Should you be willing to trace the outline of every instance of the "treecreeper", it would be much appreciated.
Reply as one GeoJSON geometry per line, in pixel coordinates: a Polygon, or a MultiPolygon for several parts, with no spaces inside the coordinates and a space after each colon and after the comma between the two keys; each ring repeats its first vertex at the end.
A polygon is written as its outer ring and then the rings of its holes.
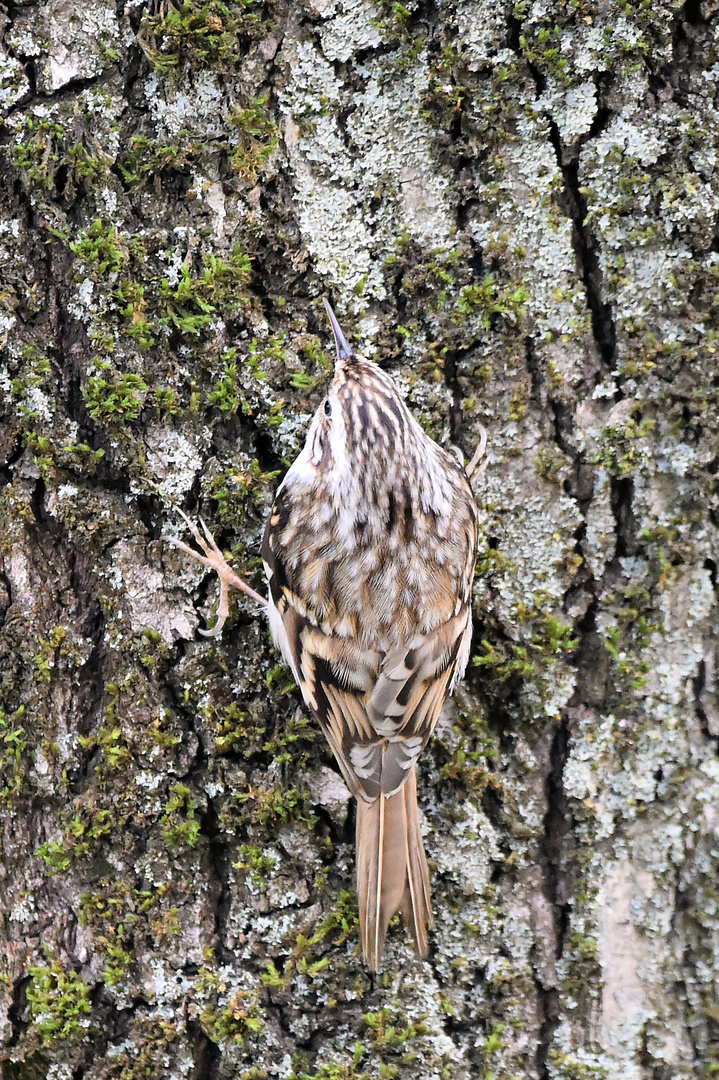
{"type": "Polygon", "coordinates": [[[407,408],[391,376],[351,350],[329,304],[324,301],[335,338],[337,358],[330,390],[313,418],[305,445],[279,486],[265,530],[262,551],[269,588],[267,601],[244,583],[228,565],[202,520],[203,534],[185,517],[203,555],[177,540],[171,541],[221,576],[217,624],[209,634],[219,634],[228,613],[228,588],[236,586],[266,608],[273,637],[330,745],[347,786],[357,801],[356,857],[361,943],[364,962],[372,970],[379,970],[388,922],[400,910],[422,957],[428,952],[428,933],[433,921],[428,870],[419,825],[415,765],[435,726],[446,699],[465,670],[470,650],[472,587],[477,541],[477,510],[469,480],[486,444],[484,437],[467,469],[424,432],[407,408]]]}

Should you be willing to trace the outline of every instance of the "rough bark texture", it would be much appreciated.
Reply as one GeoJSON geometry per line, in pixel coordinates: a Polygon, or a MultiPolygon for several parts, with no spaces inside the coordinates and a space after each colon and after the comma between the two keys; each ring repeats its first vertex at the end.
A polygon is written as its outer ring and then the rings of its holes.
{"type": "Polygon", "coordinates": [[[3,1080],[237,1080],[385,1077],[660,1080],[709,1077],[719,1071],[719,734],[716,570],[719,446],[717,169],[718,7],[716,1],[454,0],[373,5],[369,0],[159,3],[52,0],[0,6],[1,191],[0,666],[1,695],[0,1036],[3,1080]],[[490,432],[488,463],[476,484],[483,524],[470,675],[420,764],[420,796],[437,920],[428,961],[418,962],[400,925],[391,928],[385,973],[370,978],[359,962],[353,877],[353,816],[329,754],[271,646],[263,616],[241,598],[220,641],[196,638],[217,586],[161,537],[181,532],[174,504],[201,513],[255,587],[262,588],[258,540],[278,477],[299,448],[332,359],[320,298],[333,298],[349,335],[401,381],[416,416],[441,441],[471,454],[482,422],[490,432]]]}

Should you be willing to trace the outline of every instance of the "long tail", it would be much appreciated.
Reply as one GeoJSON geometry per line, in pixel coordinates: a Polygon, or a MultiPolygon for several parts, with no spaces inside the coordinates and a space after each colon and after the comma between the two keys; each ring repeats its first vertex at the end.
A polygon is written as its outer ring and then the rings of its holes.
{"type": "Polygon", "coordinates": [[[381,796],[369,804],[358,798],[356,842],[357,874],[361,939],[364,962],[370,970],[377,971],[380,966],[385,935],[391,917],[398,911],[402,912],[404,920],[414,937],[416,948],[420,956],[426,955],[428,948],[428,931],[433,924],[428,870],[419,827],[415,768],[412,768],[402,788],[390,797],[381,796]]]}

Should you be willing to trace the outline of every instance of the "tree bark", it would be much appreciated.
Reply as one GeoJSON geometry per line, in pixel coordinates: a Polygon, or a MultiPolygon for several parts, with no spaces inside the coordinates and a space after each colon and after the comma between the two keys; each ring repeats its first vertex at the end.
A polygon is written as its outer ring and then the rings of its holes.
{"type": "Polygon", "coordinates": [[[719,446],[717,113],[719,8],[715,0],[652,3],[464,0],[373,4],[368,0],[112,3],[54,0],[1,7],[0,96],[6,119],[0,133],[0,394],[0,799],[4,805],[0,873],[0,1054],[3,1080],[191,1080],[370,1077],[661,1080],[713,1076],[719,1069],[719,734],[716,569],[719,446]],[[441,442],[471,455],[483,424],[490,434],[486,465],[475,483],[482,524],[470,672],[419,764],[419,795],[436,918],[428,960],[418,961],[399,922],[390,928],[384,973],[371,977],[358,961],[352,809],[329,752],[271,645],[263,614],[241,596],[220,640],[198,638],[217,596],[216,583],[162,538],[186,534],[175,507],[201,514],[252,586],[264,590],[258,545],[273,493],[321,400],[333,355],[320,301],[329,295],[351,341],[397,377],[417,418],[441,442]]]}

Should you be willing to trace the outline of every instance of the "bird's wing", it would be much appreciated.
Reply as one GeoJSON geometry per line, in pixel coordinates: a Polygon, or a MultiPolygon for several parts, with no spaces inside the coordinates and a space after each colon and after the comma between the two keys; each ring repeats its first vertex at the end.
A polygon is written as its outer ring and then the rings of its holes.
{"type": "Polygon", "coordinates": [[[402,787],[435,727],[463,653],[468,650],[470,634],[468,612],[465,608],[458,616],[406,646],[398,647],[383,655],[373,654],[374,668],[369,670],[367,653],[342,639],[325,635],[318,627],[304,627],[300,634],[301,686],[306,700],[318,717],[345,775],[351,775],[351,790],[366,799],[374,799],[380,794],[391,795],[402,787]],[[355,667],[355,649],[360,663],[355,667]]]}
{"type": "Polygon", "coordinates": [[[388,795],[400,789],[429,739],[454,680],[464,670],[469,650],[471,627],[469,607],[462,604],[457,615],[430,632],[385,652],[360,646],[354,638],[338,636],[316,622],[311,612],[292,590],[281,562],[267,538],[263,551],[270,588],[270,621],[273,635],[300,687],[305,701],[317,718],[332,748],[348,787],[355,796],[371,801],[381,793],[388,795]]]}

